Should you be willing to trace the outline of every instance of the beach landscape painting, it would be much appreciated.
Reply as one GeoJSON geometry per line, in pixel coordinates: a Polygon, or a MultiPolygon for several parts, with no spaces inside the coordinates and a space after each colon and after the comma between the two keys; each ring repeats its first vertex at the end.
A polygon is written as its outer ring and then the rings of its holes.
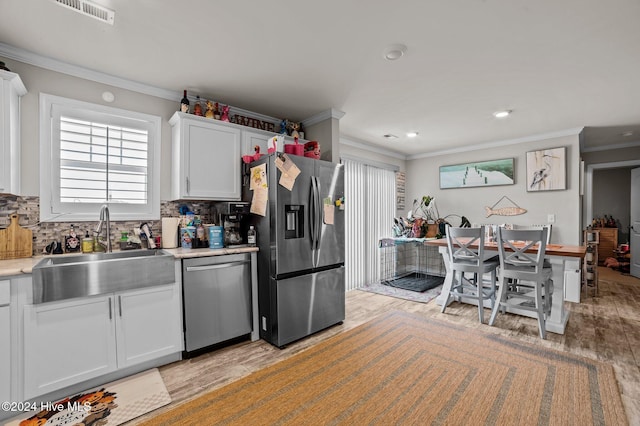
{"type": "Polygon", "coordinates": [[[503,159],[444,166],[440,166],[440,189],[503,185],[509,185],[514,184],[514,158],[503,159]]]}
{"type": "Polygon", "coordinates": [[[566,190],[566,147],[554,148],[527,152],[526,156],[527,182],[527,191],[535,191],[566,190]]]}

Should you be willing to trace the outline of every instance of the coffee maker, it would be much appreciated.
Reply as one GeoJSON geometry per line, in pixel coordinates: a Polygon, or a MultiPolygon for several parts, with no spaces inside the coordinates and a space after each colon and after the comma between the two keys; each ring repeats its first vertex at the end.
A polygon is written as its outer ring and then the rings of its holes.
{"type": "Polygon", "coordinates": [[[224,229],[224,246],[228,247],[247,245],[246,237],[249,226],[248,220],[250,209],[250,203],[246,202],[224,202],[217,205],[217,210],[220,216],[220,220],[224,229]]]}

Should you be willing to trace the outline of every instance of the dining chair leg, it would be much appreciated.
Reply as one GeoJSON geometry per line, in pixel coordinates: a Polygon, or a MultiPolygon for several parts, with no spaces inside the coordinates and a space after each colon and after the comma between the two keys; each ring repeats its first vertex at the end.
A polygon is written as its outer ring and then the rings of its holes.
{"type": "Polygon", "coordinates": [[[546,339],[545,314],[546,310],[542,298],[542,287],[539,283],[535,288],[536,306],[537,313],[538,319],[539,332],[542,339],[546,339]]]}
{"type": "Polygon", "coordinates": [[[489,326],[493,326],[494,323],[497,316],[498,310],[500,309],[501,303],[505,294],[506,283],[504,279],[499,278],[499,283],[498,290],[497,294],[495,298],[496,299],[494,304],[489,322],[489,326]]]}
{"type": "Polygon", "coordinates": [[[452,275],[451,280],[451,285],[448,291],[444,290],[446,291],[446,297],[442,305],[441,309],[441,313],[445,313],[445,311],[451,299],[452,298],[451,293],[452,290],[455,285],[455,271],[452,271],[451,274],[452,275]]]}
{"type": "Polygon", "coordinates": [[[497,279],[495,270],[494,270],[492,271],[491,272],[491,299],[490,297],[491,304],[491,308],[492,310],[495,305],[496,289],[496,285],[497,279]]]}
{"type": "Polygon", "coordinates": [[[478,307],[479,319],[480,323],[483,323],[483,315],[484,311],[483,302],[483,287],[482,276],[480,276],[480,280],[477,279],[477,274],[476,276],[476,284],[478,300],[478,307]]]}

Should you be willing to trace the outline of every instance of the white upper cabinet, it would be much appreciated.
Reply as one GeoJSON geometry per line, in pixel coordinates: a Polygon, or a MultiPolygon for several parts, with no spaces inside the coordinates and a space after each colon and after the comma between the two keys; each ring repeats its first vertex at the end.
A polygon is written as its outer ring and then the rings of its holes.
{"type": "Polygon", "coordinates": [[[219,200],[241,200],[241,130],[237,125],[188,114],[176,112],[169,121],[172,127],[172,199],[219,200]]]}
{"type": "Polygon", "coordinates": [[[0,183],[0,193],[20,194],[20,98],[25,95],[27,91],[18,74],[2,70],[0,70],[0,183]]]}

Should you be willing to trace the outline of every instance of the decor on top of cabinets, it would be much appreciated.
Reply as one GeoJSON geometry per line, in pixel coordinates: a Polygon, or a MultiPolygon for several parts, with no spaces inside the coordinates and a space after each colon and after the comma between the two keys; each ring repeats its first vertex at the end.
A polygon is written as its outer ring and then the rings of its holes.
{"type": "Polygon", "coordinates": [[[280,124],[280,129],[279,133],[282,134],[288,134],[287,129],[288,124],[288,120],[287,119],[283,119],[280,124]]]}
{"type": "Polygon", "coordinates": [[[220,119],[222,121],[227,122],[231,121],[229,119],[229,107],[230,106],[226,105],[222,107],[222,115],[220,119]]]}
{"type": "Polygon", "coordinates": [[[527,191],[533,192],[537,191],[566,190],[566,147],[554,148],[527,152],[526,157],[526,167],[527,191]]]}
{"type": "Polygon", "coordinates": [[[509,185],[514,184],[514,158],[475,162],[440,167],[440,189],[486,186],[505,185],[509,185]]]}
{"type": "Polygon", "coordinates": [[[288,120],[287,127],[287,131],[288,135],[295,138],[299,138],[300,136],[298,130],[299,132],[300,127],[300,123],[289,121],[288,120]]]}
{"type": "Polygon", "coordinates": [[[277,152],[282,152],[284,148],[284,136],[282,135],[277,135],[275,136],[274,136],[269,139],[268,148],[268,154],[271,154],[277,152]]]}
{"type": "Polygon", "coordinates": [[[305,148],[304,156],[307,157],[316,159],[320,159],[321,156],[320,151],[320,146],[318,142],[316,141],[310,141],[304,144],[305,148]]]}
{"type": "Polygon", "coordinates": [[[207,99],[206,106],[205,117],[208,118],[214,119],[214,105],[212,101],[208,100],[207,99]]]}
{"type": "Polygon", "coordinates": [[[189,113],[189,101],[187,97],[187,90],[184,90],[183,93],[183,97],[180,104],[180,111],[184,113],[189,113]]]}
{"type": "Polygon", "coordinates": [[[489,217],[493,215],[504,216],[512,216],[521,215],[527,212],[527,210],[518,206],[518,205],[507,196],[503,196],[500,200],[490,207],[485,206],[486,213],[486,217],[489,217]],[[505,199],[507,200],[513,205],[511,206],[496,208],[499,203],[505,199]]]}
{"type": "Polygon", "coordinates": [[[197,98],[194,108],[193,114],[197,116],[203,116],[203,112],[201,103],[200,102],[200,97],[198,94],[197,98]]]}
{"type": "Polygon", "coordinates": [[[214,115],[214,119],[219,120],[220,120],[221,116],[220,114],[219,105],[217,101],[214,105],[214,109],[213,113],[214,115]]]}

